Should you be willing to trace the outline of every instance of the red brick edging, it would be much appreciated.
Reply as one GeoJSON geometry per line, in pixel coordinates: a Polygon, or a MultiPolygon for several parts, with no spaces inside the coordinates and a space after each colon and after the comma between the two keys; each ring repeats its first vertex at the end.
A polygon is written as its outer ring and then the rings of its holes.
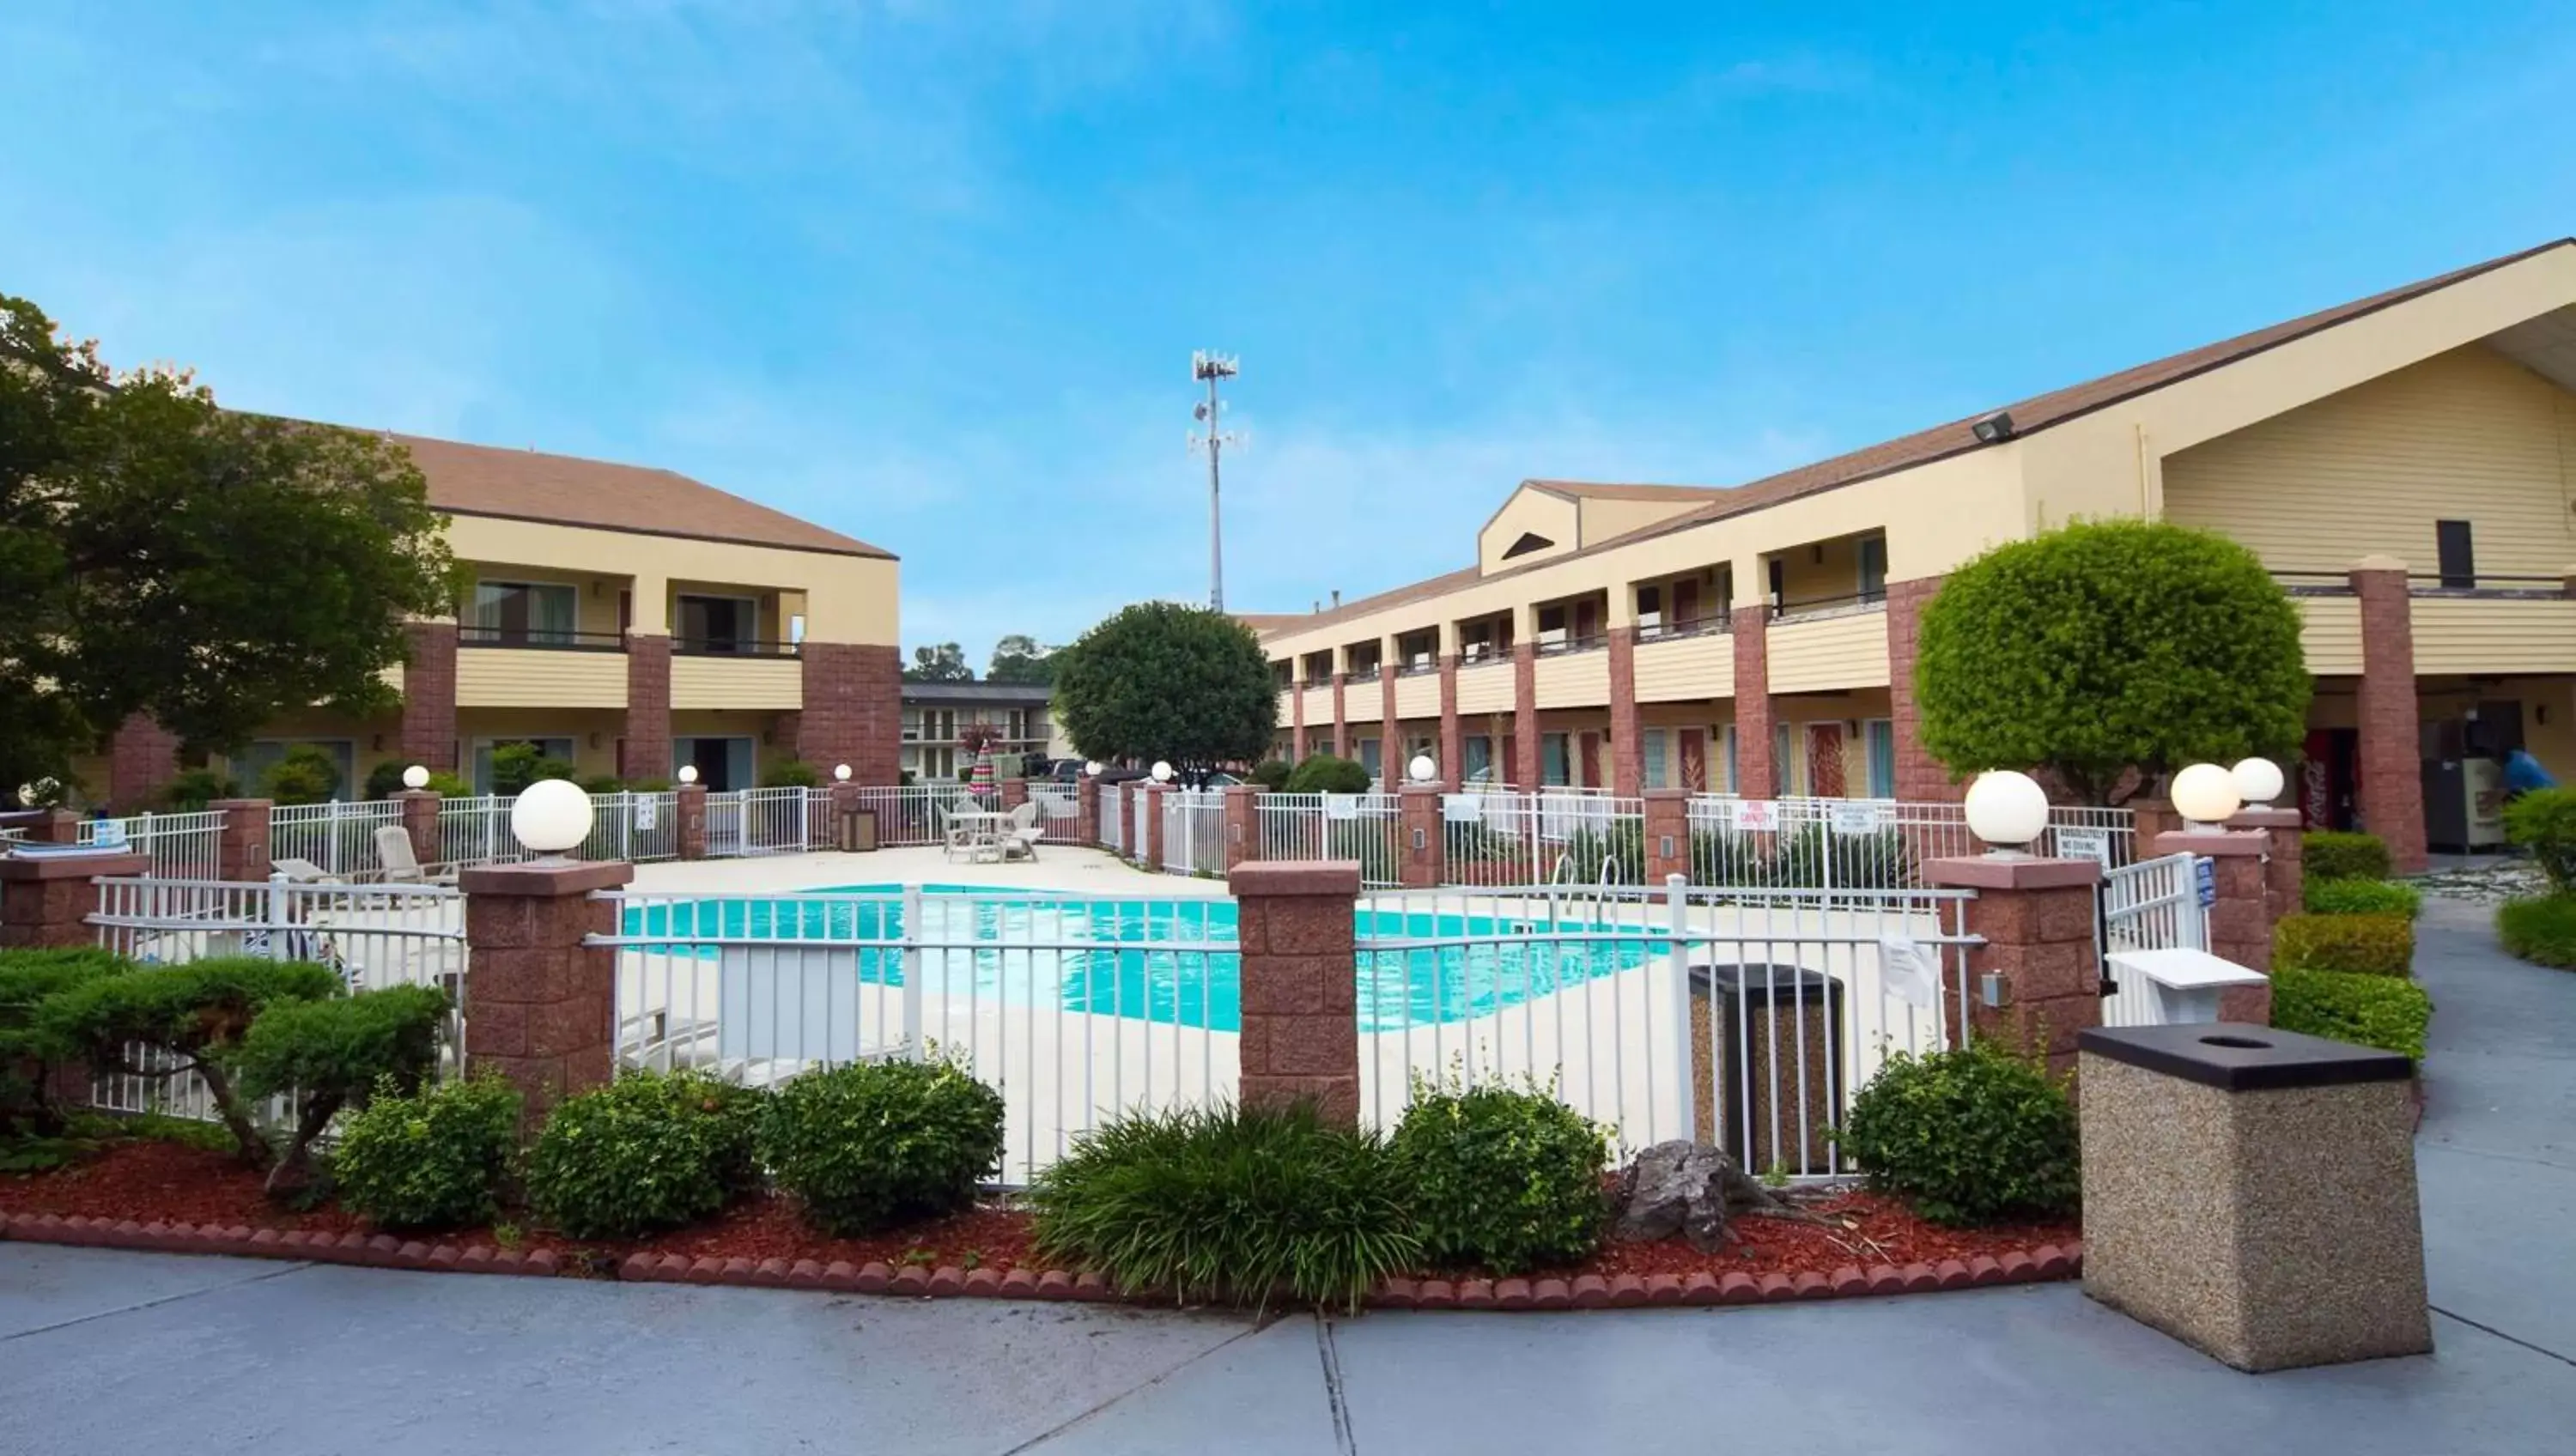
{"type": "MultiPolygon", "coordinates": [[[[1541,1310],[1728,1305],[1906,1294],[2069,1279],[2081,1274],[2081,1242],[2071,1241],[1964,1261],[1838,1268],[1831,1274],[1744,1273],[1524,1279],[1391,1279],[1370,1295],[1369,1307],[1397,1309],[1541,1310]]],[[[565,1273],[565,1261],[550,1249],[531,1252],[349,1233],[339,1235],[25,1214],[0,1216],[0,1239],[89,1247],[293,1259],[381,1268],[547,1276],[565,1273]]],[[[882,1262],[723,1259],[637,1253],[617,1265],[614,1278],[629,1281],[788,1288],[925,1297],[952,1296],[1103,1302],[1119,1298],[1098,1274],[1051,1271],[894,1267],[882,1262]]]]}

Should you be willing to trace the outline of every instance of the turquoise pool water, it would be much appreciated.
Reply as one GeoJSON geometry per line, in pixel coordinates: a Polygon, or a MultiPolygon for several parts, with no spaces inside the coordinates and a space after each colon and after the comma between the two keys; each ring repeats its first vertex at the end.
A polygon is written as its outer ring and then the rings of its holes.
{"type": "MultiPolygon", "coordinates": [[[[991,943],[991,948],[923,950],[925,986],[951,997],[972,995],[1228,1032],[1241,1025],[1237,907],[1230,899],[1190,901],[1101,898],[1041,891],[997,892],[988,886],[924,885],[924,934],[935,939],[991,943]],[[1082,950],[1023,950],[1031,942],[1080,945],[1082,950]]],[[[1363,1031],[1389,1031],[1471,1019],[1644,963],[1668,948],[1650,939],[1570,945],[1474,945],[1370,951],[1371,942],[1399,938],[1495,936],[1527,931],[1608,929],[1588,921],[1362,909],[1356,912],[1358,1020],[1363,1031]]],[[[646,950],[717,958],[718,948],[689,943],[702,937],[769,942],[895,939],[904,933],[901,885],[849,885],[779,897],[698,899],[628,908],[624,934],[673,937],[646,950]]],[[[855,979],[864,984],[902,985],[902,952],[892,948],[855,948],[855,979]]]]}

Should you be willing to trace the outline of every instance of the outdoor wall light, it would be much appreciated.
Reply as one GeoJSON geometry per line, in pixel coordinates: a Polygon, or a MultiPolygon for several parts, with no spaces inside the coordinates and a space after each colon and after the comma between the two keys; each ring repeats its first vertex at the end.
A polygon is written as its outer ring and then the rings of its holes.
{"type": "Polygon", "coordinates": [[[680,768],[677,776],[680,783],[684,785],[692,785],[698,782],[699,776],[698,771],[694,765],[687,765],[680,768]]]}
{"type": "Polygon", "coordinates": [[[1150,771],[1152,778],[1158,783],[1168,783],[1173,776],[1172,766],[1166,761],[1157,761],[1152,766],[1150,771]]]}
{"type": "Polygon", "coordinates": [[[1998,411],[1972,422],[1972,432],[1977,440],[1986,444],[1998,443],[2013,438],[2016,432],[2015,424],[2008,411],[1998,411]]]}
{"type": "Polygon", "coordinates": [[[430,778],[430,772],[422,765],[415,764],[406,768],[402,775],[402,781],[406,788],[414,791],[426,788],[430,778]]]}
{"type": "Polygon", "coordinates": [[[2189,765],[2173,776],[2169,791],[2170,800],[2188,824],[2206,827],[2219,826],[2238,811],[2243,802],[2235,777],[2227,769],[2212,763],[2189,765]]]}
{"type": "Polygon", "coordinates": [[[2249,805],[2268,808],[2285,788],[2285,777],[2281,768],[2270,760],[2258,757],[2250,757],[2237,763],[2231,771],[2231,776],[2242,800],[2249,805]]]}
{"type": "Polygon", "coordinates": [[[1414,756],[1408,765],[1408,776],[1417,783],[1429,783],[1437,777],[1438,771],[1437,764],[1428,753],[1414,756]]]}
{"type": "Polygon", "coordinates": [[[570,780],[546,779],[531,784],[515,798],[511,813],[512,833],[522,846],[538,854],[540,863],[562,863],[565,853],[579,846],[591,831],[594,811],[588,794],[570,780]]]}
{"type": "Polygon", "coordinates": [[[2033,778],[2017,771],[2003,770],[1981,773],[1967,791],[1963,808],[1971,832],[1990,847],[1989,854],[2000,857],[2018,856],[2045,831],[2049,807],[2046,793],[2033,778]]]}
{"type": "Polygon", "coordinates": [[[1098,777],[1103,771],[1104,765],[1096,760],[1090,760],[1085,763],[1083,772],[1087,777],[1098,777]]]}
{"type": "Polygon", "coordinates": [[[836,782],[847,782],[851,779],[853,770],[850,765],[843,763],[835,766],[833,770],[833,776],[836,782]]]}

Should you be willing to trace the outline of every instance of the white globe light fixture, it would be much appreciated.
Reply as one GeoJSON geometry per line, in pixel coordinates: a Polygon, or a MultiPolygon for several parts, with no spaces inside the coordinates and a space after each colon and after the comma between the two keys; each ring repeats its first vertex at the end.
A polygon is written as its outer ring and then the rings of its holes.
{"type": "Polygon", "coordinates": [[[2221,825],[2238,811],[2243,801],[2235,778],[2228,769],[2211,762],[2189,765],[2174,775],[2168,792],[2175,808],[2188,824],[2209,827],[2221,825]]]}
{"type": "Polygon", "coordinates": [[[532,783],[514,799],[511,814],[512,832],[522,846],[538,854],[541,862],[561,862],[565,853],[581,845],[593,826],[593,809],[589,795],[570,780],[548,779],[532,783]]]}
{"type": "Polygon", "coordinates": [[[850,765],[845,763],[836,765],[833,771],[833,776],[836,782],[848,782],[852,776],[853,771],[850,765]]]}
{"type": "Polygon", "coordinates": [[[431,773],[423,766],[415,764],[406,768],[402,775],[402,781],[406,788],[415,791],[427,788],[431,773]]]}
{"type": "Polygon", "coordinates": [[[2046,830],[2049,805],[2045,790],[2030,776],[2010,769],[1981,773],[1967,791],[1963,808],[1971,832],[1990,847],[1990,855],[2018,856],[2046,830]]]}
{"type": "Polygon", "coordinates": [[[1159,760],[1151,766],[1151,776],[1157,783],[1168,783],[1173,776],[1173,768],[1168,762],[1159,760]]]}
{"type": "Polygon", "coordinates": [[[699,774],[694,765],[687,765],[680,768],[678,772],[678,781],[684,785],[695,784],[698,780],[699,774]]]}
{"type": "Polygon", "coordinates": [[[2239,762],[2229,771],[2242,800],[2248,805],[2269,808],[2284,790],[2285,775],[2278,765],[2266,758],[2252,757],[2239,762]]]}
{"type": "Polygon", "coordinates": [[[1408,768],[1408,777],[1416,783],[1428,783],[1436,778],[1438,771],[1437,764],[1429,754],[1418,754],[1409,761],[1408,768]]]}
{"type": "Polygon", "coordinates": [[[1096,760],[1090,760],[1085,763],[1083,771],[1087,777],[1098,777],[1103,771],[1104,765],[1096,760]]]}

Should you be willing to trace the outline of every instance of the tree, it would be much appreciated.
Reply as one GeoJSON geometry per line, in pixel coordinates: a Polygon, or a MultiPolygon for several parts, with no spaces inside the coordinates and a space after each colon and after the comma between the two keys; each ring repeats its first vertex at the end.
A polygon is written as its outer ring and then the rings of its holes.
{"type": "Polygon", "coordinates": [[[1018,634],[1004,635],[997,641],[986,676],[986,682],[1021,685],[1053,685],[1058,665],[1056,650],[1040,646],[1032,637],[1018,634]]]}
{"type": "Polygon", "coordinates": [[[1165,601],[1133,604],[1090,629],[1078,641],[1056,654],[1055,712],[1081,755],[1096,760],[1168,761],[1189,773],[1257,759],[1267,754],[1276,728],[1277,689],[1267,660],[1251,628],[1220,612],[1165,601]]]}
{"type": "Polygon", "coordinates": [[[370,712],[394,697],[379,675],[404,659],[404,619],[454,611],[460,584],[423,479],[403,448],[374,434],[226,411],[183,370],[110,371],[90,343],[69,344],[33,303],[0,294],[0,573],[9,601],[0,615],[0,787],[69,776],[69,762],[134,713],[146,711],[192,751],[236,749],[275,715],[323,703],[370,712]]]}
{"type": "Polygon", "coordinates": [[[965,661],[961,645],[954,642],[914,648],[914,664],[902,673],[904,680],[914,682],[970,682],[974,680],[972,669],[965,661]]]}
{"type": "Polygon", "coordinates": [[[326,803],[334,797],[340,786],[336,762],[328,752],[315,745],[301,744],[291,748],[264,772],[260,780],[262,792],[276,803],[286,805],[305,805],[326,803]]]}
{"type": "Polygon", "coordinates": [[[2043,769],[2087,803],[2117,802],[2188,762],[2291,755],[2303,736],[2312,683],[2303,664],[2298,610],[2250,550],[2216,535],[2161,523],[2119,520],[2074,525],[1996,548],[1952,572],[1921,618],[1915,674],[1923,744],[1958,776],[1992,768],[2043,769]]]}
{"type": "Polygon", "coordinates": [[[495,745],[491,754],[491,780],[493,792],[502,797],[514,797],[535,782],[547,779],[578,779],[577,765],[565,760],[548,755],[535,743],[519,741],[495,745]]]}

